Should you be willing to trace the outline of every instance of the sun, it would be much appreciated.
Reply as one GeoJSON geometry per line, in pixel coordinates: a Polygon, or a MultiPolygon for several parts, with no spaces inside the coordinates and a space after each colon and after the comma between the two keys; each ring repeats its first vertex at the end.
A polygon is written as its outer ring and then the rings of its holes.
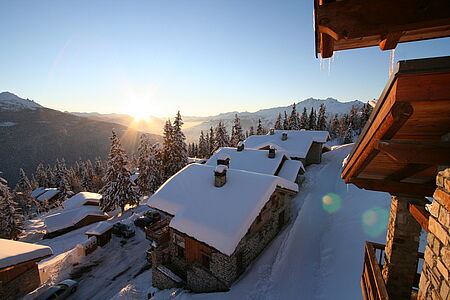
{"type": "Polygon", "coordinates": [[[152,112],[152,108],[148,100],[147,101],[143,100],[135,100],[137,101],[132,101],[128,103],[126,109],[125,107],[125,112],[130,115],[137,121],[150,119],[152,112]]]}

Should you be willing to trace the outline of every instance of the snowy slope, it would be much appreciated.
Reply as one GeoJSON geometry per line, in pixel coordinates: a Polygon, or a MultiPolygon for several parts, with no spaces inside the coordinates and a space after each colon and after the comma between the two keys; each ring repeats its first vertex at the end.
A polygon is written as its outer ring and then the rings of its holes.
{"type": "Polygon", "coordinates": [[[0,93],[0,110],[9,111],[19,111],[24,109],[31,110],[35,110],[41,107],[43,107],[42,106],[32,100],[26,99],[21,98],[14,94],[9,92],[4,92],[0,93]]]}
{"type": "MultiPolygon", "coordinates": [[[[176,299],[297,299],[301,300],[330,299],[342,300],[362,298],[359,282],[362,270],[364,244],[366,240],[384,243],[389,209],[389,194],[362,190],[352,185],[346,185],[340,177],[341,163],[353,145],[346,145],[324,154],[322,164],[308,167],[305,181],[294,201],[293,217],[290,224],[268,247],[227,293],[205,294],[190,294],[181,292],[176,299]],[[332,192],[340,197],[325,198],[325,209],[323,203],[323,197],[332,192]]],[[[167,299],[172,291],[163,291],[155,295],[155,299],[167,299]]]]}

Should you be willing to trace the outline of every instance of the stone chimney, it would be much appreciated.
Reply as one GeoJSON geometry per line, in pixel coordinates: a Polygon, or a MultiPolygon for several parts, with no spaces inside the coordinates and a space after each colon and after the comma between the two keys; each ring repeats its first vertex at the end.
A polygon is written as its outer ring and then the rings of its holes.
{"type": "Polygon", "coordinates": [[[275,158],[276,154],[276,149],[272,146],[270,146],[269,150],[268,157],[272,159],[275,158]]]}
{"type": "Polygon", "coordinates": [[[272,127],[269,131],[270,135],[274,135],[275,133],[275,129],[273,128],[272,127]]]}
{"type": "Polygon", "coordinates": [[[217,159],[217,163],[218,167],[220,165],[224,165],[228,167],[229,167],[230,157],[228,154],[221,154],[217,159]]]}
{"type": "Polygon", "coordinates": [[[214,173],[215,179],[214,183],[215,187],[220,187],[224,186],[227,180],[226,179],[226,175],[228,168],[227,166],[223,165],[218,165],[215,169],[214,173]]]}
{"type": "Polygon", "coordinates": [[[237,146],[237,150],[238,152],[243,151],[245,146],[243,142],[241,141],[240,141],[237,146]]]}
{"type": "Polygon", "coordinates": [[[288,139],[288,134],[285,132],[283,132],[281,136],[281,140],[285,141],[286,140],[288,139]]]}

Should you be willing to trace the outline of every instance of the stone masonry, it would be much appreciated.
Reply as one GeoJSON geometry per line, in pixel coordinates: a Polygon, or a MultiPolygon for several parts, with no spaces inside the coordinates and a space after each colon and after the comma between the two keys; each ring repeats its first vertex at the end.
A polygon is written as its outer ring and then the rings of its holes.
{"type": "Polygon", "coordinates": [[[419,286],[418,300],[430,299],[435,300],[450,300],[449,292],[450,248],[449,242],[450,222],[450,168],[442,168],[437,176],[436,181],[437,188],[433,196],[434,200],[429,207],[430,214],[428,227],[429,231],[427,238],[427,244],[424,256],[424,264],[422,270],[419,286]]]}
{"type": "Polygon", "coordinates": [[[424,198],[419,198],[412,196],[401,196],[397,195],[392,197],[385,249],[385,259],[382,271],[382,274],[386,284],[387,291],[392,299],[411,299],[411,293],[416,271],[416,267],[417,255],[420,238],[421,227],[411,215],[409,211],[409,203],[415,203],[420,202],[424,198]]]}

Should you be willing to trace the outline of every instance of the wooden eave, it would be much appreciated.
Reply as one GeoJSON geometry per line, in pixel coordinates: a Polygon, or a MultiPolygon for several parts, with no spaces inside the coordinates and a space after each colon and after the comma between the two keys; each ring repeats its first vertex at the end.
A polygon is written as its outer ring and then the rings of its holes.
{"type": "Polygon", "coordinates": [[[316,56],[320,53],[323,58],[331,57],[335,51],[375,46],[379,45],[382,50],[394,49],[398,43],[446,37],[450,37],[450,0],[435,0],[431,1],[417,0],[344,0],[340,1],[330,0],[314,0],[314,17],[316,44],[316,56]]]}
{"type": "Polygon", "coordinates": [[[450,57],[437,58],[402,61],[398,63],[396,70],[389,80],[378,101],[376,106],[350,154],[342,173],[342,177],[346,183],[352,183],[362,188],[399,194],[406,194],[432,196],[435,188],[435,177],[437,173],[437,166],[450,164],[449,143],[442,140],[443,136],[450,132],[450,57]]]}

